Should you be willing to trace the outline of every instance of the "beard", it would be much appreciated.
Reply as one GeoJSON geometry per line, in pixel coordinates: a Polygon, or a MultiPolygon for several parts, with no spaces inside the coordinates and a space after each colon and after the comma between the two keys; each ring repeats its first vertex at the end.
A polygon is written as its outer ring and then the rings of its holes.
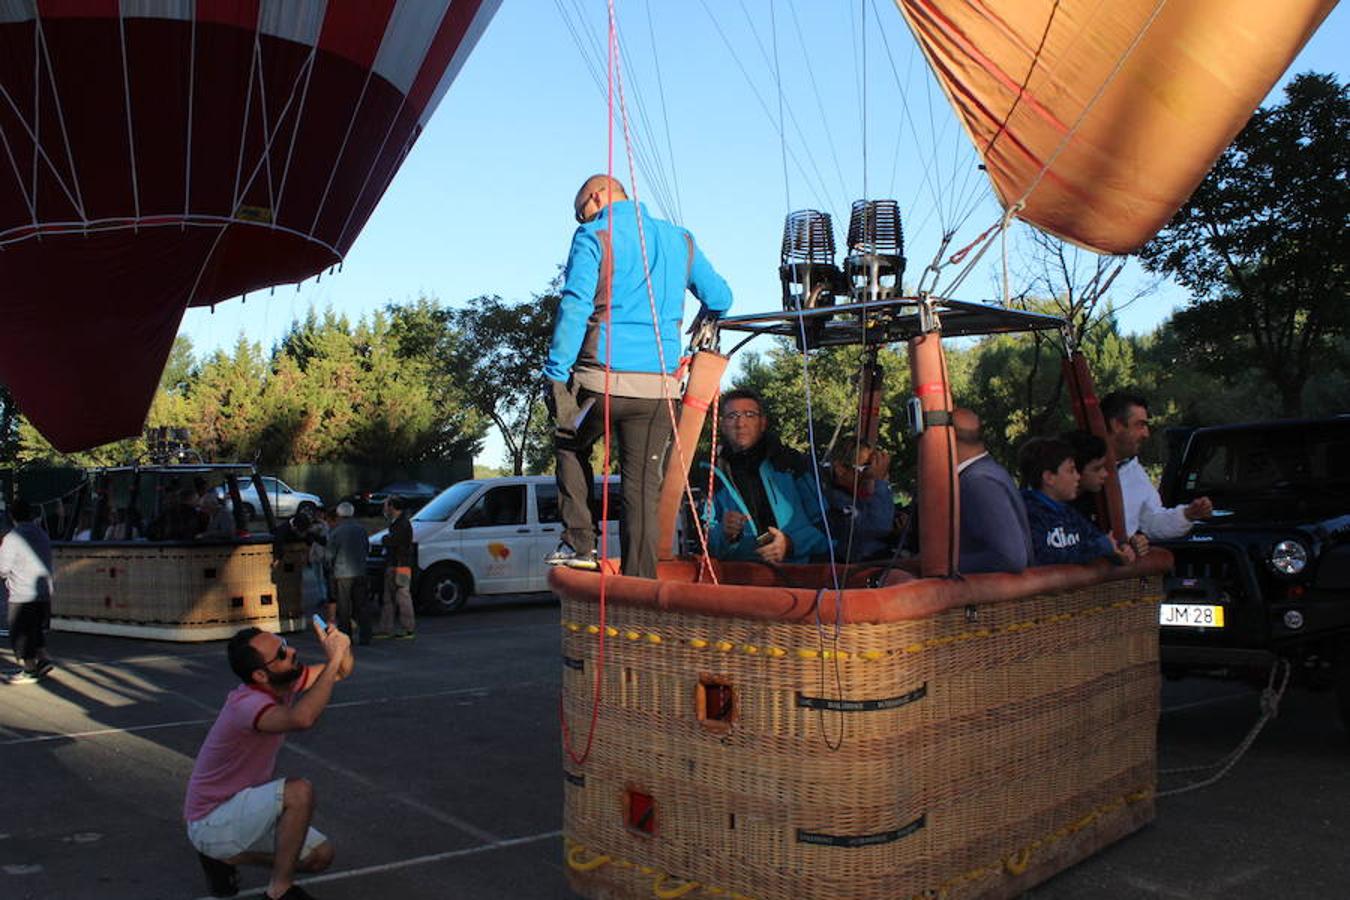
{"type": "Polygon", "coordinates": [[[293,668],[281,673],[276,673],[268,669],[266,674],[269,685],[276,688],[281,688],[289,686],[299,679],[304,670],[297,662],[293,668]]]}

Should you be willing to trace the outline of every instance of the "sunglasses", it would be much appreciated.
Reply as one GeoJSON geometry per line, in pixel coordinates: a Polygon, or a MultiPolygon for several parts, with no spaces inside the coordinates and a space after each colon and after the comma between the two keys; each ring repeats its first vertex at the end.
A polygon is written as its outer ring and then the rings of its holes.
{"type": "Polygon", "coordinates": [[[286,640],[282,638],[277,652],[274,658],[265,662],[264,667],[275,663],[285,661],[289,646],[286,640]]]}

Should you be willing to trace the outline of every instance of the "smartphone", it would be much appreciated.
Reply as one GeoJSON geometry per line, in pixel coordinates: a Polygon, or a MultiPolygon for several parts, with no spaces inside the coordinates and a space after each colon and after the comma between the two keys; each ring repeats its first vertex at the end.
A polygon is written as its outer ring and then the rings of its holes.
{"type": "Polygon", "coordinates": [[[328,625],[322,616],[315,612],[312,616],[312,620],[315,626],[322,632],[326,632],[328,625]]]}
{"type": "Polygon", "coordinates": [[[773,533],[766,531],[761,533],[756,537],[755,544],[757,548],[766,546],[774,541],[773,533]]]}

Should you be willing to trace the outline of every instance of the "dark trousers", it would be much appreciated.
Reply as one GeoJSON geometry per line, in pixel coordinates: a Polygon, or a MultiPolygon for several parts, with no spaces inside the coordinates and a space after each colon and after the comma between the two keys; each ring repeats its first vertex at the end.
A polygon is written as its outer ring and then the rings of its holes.
{"type": "Polygon", "coordinates": [[[351,636],[351,619],[355,616],[357,623],[358,638],[360,643],[369,643],[373,632],[374,611],[368,597],[368,584],[367,577],[363,575],[354,577],[333,579],[333,595],[336,608],[336,623],[341,631],[351,636]]]}
{"type": "MultiPolygon", "coordinates": [[[[618,444],[622,495],[620,537],[623,575],[655,578],[660,526],[657,516],[666,449],[673,431],[665,400],[658,399],[610,397],[610,422],[618,444]]],[[[596,527],[589,502],[594,481],[590,452],[604,433],[604,396],[581,389],[575,398],[558,388],[554,397],[556,413],[555,441],[556,471],[565,541],[579,554],[587,554],[596,548],[596,527]],[[579,427],[573,430],[578,411],[592,397],[595,402],[579,427]]]]}
{"type": "Polygon", "coordinates": [[[17,604],[11,600],[8,605],[8,628],[15,657],[25,669],[31,671],[36,668],[39,660],[45,657],[46,633],[50,617],[50,600],[34,600],[17,604]]]}

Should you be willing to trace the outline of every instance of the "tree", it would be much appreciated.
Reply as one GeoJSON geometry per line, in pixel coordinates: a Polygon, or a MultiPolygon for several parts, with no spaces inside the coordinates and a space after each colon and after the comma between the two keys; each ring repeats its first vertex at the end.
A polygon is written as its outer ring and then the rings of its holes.
{"type": "Polygon", "coordinates": [[[524,303],[510,304],[495,296],[481,296],[470,300],[465,308],[449,312],[449,321],[459,338],[458,351],[449,357],[470,403],[497,426],[505,442],[514,475],[523,474],[526,462],[534,457],[529,448],[539,429],[534,427],[541,408],[543,381],[540,372],[547,354],[560,298],[560,283],[556,278],[546,290],[524,303]]]}
{"type": "Polygon", "coordinates": [[[1302,413],[1305,387],[1315,371],[1336,358],[1350,323],[1346,251],[1350,240],[1350,90],[1333,76],[1307,73],[1286,85],[1284,103],[1258,111],[1181,210],[1140,253],[1145,267],[1171,276],[1194,293],[1190,305],[1175,316],[1174,325],[1186,349],[1205,369],[1229,383],[1246,369],[1256,366],[1279,391],[1285,415],[1302,413]]]}

